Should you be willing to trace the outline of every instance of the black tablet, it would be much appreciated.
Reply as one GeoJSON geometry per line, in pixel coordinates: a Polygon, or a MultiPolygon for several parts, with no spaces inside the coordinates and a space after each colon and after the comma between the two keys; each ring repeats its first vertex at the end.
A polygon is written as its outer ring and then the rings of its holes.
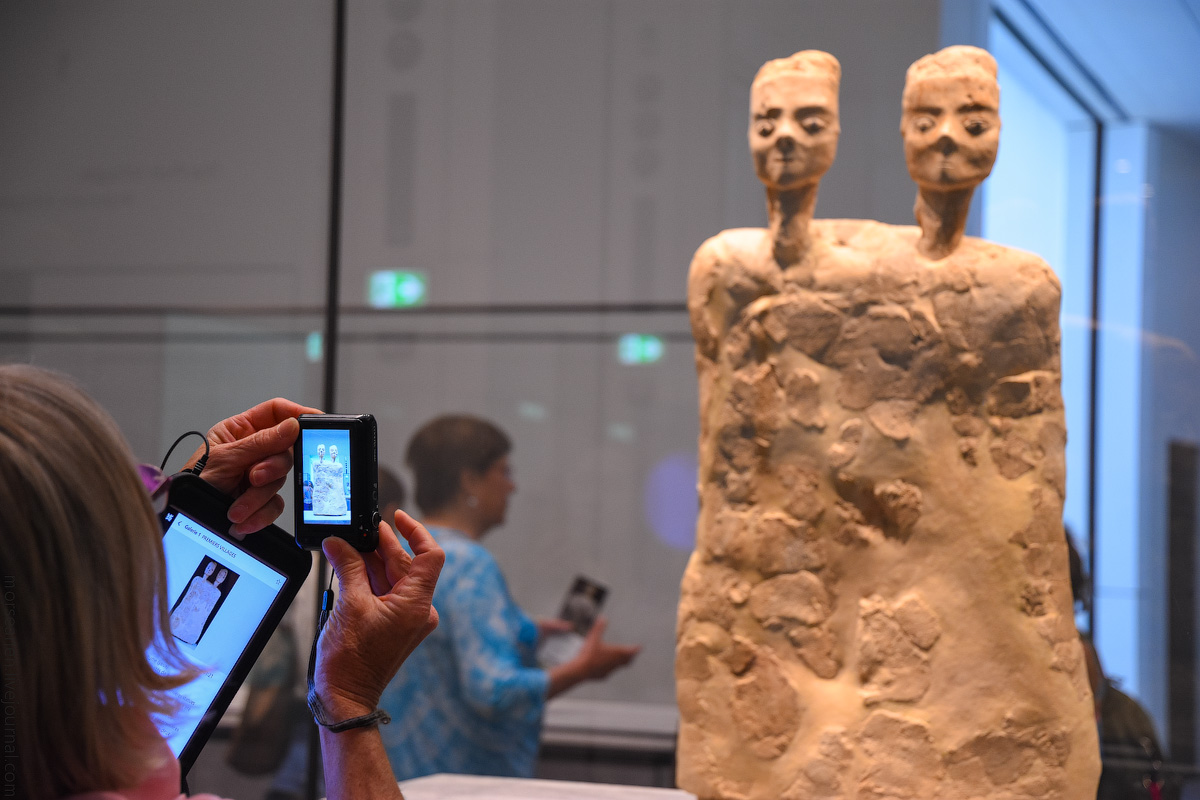
{"type": "MultiPolygon", "coordinates": [[[[311,554],[297,547],[293,537],[273,525],[240,541],[228,535],[230,525],[226,514],[233,501],[200,478],[183,473],[172,479],[166,507],[160,516],[166,565],[171,634],[182,653],[201,670],[196,679],[172,693],[180,708],[173,716],[155,718],[155,724],[179,761],[185,776],[301,587],[311,568],[311,554]]],[[[153,647],[148,654],[156,667],[166,669],[153,647]]]]}

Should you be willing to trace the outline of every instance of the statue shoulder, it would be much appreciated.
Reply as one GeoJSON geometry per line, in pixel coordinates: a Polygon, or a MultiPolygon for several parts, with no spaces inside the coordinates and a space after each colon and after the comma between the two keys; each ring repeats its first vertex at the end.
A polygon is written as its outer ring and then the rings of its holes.
{"type": "Polygon", "coordinates": [[[760,252],[768,232],[761,228],[738,228],[724,230],[704,241],[697,250],[692,261],[693,269],[706,267],[711,268],[724,264],[736,263],[743,264],[753,261],[756,253],[760,252]]]}

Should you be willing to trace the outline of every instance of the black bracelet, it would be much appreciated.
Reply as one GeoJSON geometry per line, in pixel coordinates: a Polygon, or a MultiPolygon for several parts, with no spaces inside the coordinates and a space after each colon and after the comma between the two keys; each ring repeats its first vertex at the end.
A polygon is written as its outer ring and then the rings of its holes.
{"type": "Polygon", "coordinates": [[[373,727],[379,724],[388,724],[391,720],[390,715],[384,710],[377,708],[369,714],[359,716],[336,722],[331,721],[326,710],[314,687],[310,686],[307,698],[307,703],[315,722],[335,733],[358,728],[373,727]]]}
{"type": "Polygon", "coordinates": [[[392,717],[385,711],[378,708],[367,714],[336,722],[331,720],[316,690],[314,677],[318,642],[326,622],[333,608],[334,598],[331,574],[330,587],[324,593],[322,599],[322,608],[319,617],[308,664],[307,679],[308,688],[307,697],[307,704],[315,722],[319,725],[335,733],[357,728],[372,727],[377,725],[390,723],[392,717]]]}

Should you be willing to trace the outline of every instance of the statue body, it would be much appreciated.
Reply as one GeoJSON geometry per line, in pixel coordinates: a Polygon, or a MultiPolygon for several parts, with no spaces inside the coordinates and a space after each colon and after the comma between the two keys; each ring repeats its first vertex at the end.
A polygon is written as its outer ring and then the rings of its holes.
{"type": "Polygon", "coordinates": [[[688,298],[700,375],[700,512],[696,548],[685,573],[679,617],[676,673],[680,708],[679,785],[703,798],[1093,798],[1099,767],[1091,700],[1074,623],[1062,522],[1065,428],[1059,385],[1058,282],[1038,257],[971,238],[931,235],[926,215],[920,228],[853,220],[810,221],[801,253],[780,263],[778,227],[726,231],[704,243],[692,263],[688,298]],[[954,246],[942,253],[924,245],[950,238],[954,246]]]}

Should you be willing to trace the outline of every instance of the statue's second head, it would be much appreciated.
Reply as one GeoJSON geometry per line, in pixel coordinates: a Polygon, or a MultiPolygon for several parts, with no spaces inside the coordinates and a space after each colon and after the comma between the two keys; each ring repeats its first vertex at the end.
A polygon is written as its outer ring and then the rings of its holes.
{"type": "Polygon", "coordinates": [[[756,74],[751,88],[749,141],[757,175],[769,189],[786,190],[817,182],[834,162],[840,130],[838,111],[838,92],[840,80],[840,66],[836,58],[822,51],[806,50],[786,58],[769,61],[756,74]]]}
{"type": "Polygon", "coordinates": [[[973,188],[989,175],[998,150],[1000,123],[996,61],[983,49],[967,46],[952,46],[918,60],[907,70],[901,127],[907,165],[911,178],[924,189],[947,191],[973,188]]]}

